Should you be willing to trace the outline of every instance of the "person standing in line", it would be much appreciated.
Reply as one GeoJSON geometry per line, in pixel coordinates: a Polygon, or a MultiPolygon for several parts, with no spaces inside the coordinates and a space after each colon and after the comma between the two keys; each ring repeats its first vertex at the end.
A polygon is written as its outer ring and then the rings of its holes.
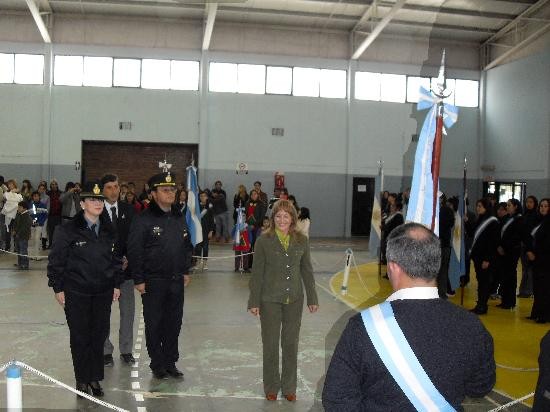
{"type": "Polygon", "coordinates": [[[299,334],[304,303],[304,288],[307,296],[307,306],[311,314],[317,312],[319,307],[310,255],[309,239],[296,230],[297,214],[293,205],[287,200],[279,200],[273,206],[273,212],[270,219],[270,227],[256,240],[254,261],[249,285],[250,291],[248,303],[248,310],[252,315],[260,317],[263,349],[263,376],[264,392],[268,401],[276,401],[279,390],[290,403],[296,401],[297,378],[297,361],[299,334]],[[279,368],[279,346],[282,350],[282,372],[279,368]]]}
{"type": "Polygon", "coordinates": [[[66,184],[65,191],[60,196],[59,200],[61,201],[62,206],[62,210],[61,214],[62,216],[63,222],[65,222],[72,219],[80,209],[80,202],[79,191],[74,182],[69,182],[66,184]]]}
{"type": "Polygon", "coordinates": [[[523,225],[523,234],[521,256],[522,276],[517,297],[522,298],[530,298],[533,294],[533,273],[532,262],[527,257],[526,253],[531,231],[537,226],[540,221],[538,211],[538,200],[535,196],[529,195],[527,198],[525,203],[523,225]]]}
{"type": "MultiPolygon", "coordinates": [[[[23,197],[19,192],[17,184],[14,179],[7,180],[7,187],[8,191],[3,193],[4,205],[0,213],[5,216],[5,224],[7,232],[5,239],[5,249],[9,251],[11,248],[11,241],[13,236],[12,229],[13,221],[16,216],[19,202],[23,201],[23,197]]],[[[16,250],[17,246],[14,241],[14,247],[16,250]]]]}
{"type": "MultiPolygon", "coordinates": [[[[117,234],[119,249],[122,256],[122,268],[124,275],[124,280],[120,286],[119,311],[120,315],[119,338],[119,345],[120,359],[126,364],[134,364],[135,360],[132,353],[133,347],[133,329],[135,313],[135,301],[133,280],[128,269],[127,250],[127,244],[128,236],[134,213],[133,207],[126,203],[119,200],[120,192],[118,177],[112,174],[107,174],[100,179],[103,187],[103,194],[105,198],[104,203],[103,218],[110,221],[117,234]]],[[[114,348],[108,335],[104,344],[104,366],[114,366],[113,352],[114,348]]],[[[110,334],[110,322],[108,328],[110,334]]]]}
{"type": "Polygon", "coordinates": [[[488,199],[482,198],[476,204],[476,209],[478,217],[474,230],[472,245],[470,249],[470,256],[474,263],[478,284],[478,288],[477,292],[478,296],[477,305],[470,311],[479,315],[486,314],[488,309],[487,303],[490,295],[491,284],[494,274],[497,258],[497,248],[499,241],[499,230],[500,226],[497,218],[492,215],[493,208],[488,199]]]}
{"type": "Polygon", "coordinates": [[[77,390],[100,397],[105,393],[99,383],[104,377],[103,347],[107,335],[112,301],[117,301],[120,295],[119,285],[122,281],[121,266],[121,258],[116,239],[116,233],[107,217],[103,216],[104,201],[99,182],[89,182],[82,193],[80,203],[81,209],[74,218],[56,229],[51,251],[48,258],[48,286],[53,288],[56,300],[64,309],[70,333],[70,344],[77,390]]]}
{"type": "Polygon", "coordinates": [[[453,209],[447,205],[447,197],[442,193],[439,199],[440,204],[439,221],[439,235],[441,246],[441,265],[437,280],[438,284],[438,291],[440,298],[447,299],[447,293],[453,296],[455,292],[450,288],[449,276],[448,275],[451,251],[452,247],[451,243],[453,230],[455,222],[455,215],[453,209]]]}
{"type": "Polygon", "coordinates": [[[254,184],[254,189],[252,189],[257,191],[259,195],[259,199],[263,204],[265,209],[267,210],[268,204],[268,198],[267,193],[263,192],[261,188],[262,184],[260,181],[255,181],[254,184]]]}
{"type": "Polygon", "coordinates": [[[539,211],[542,218],[541,223],[534,228],[531,233],[531,241],[527,249],[527,254],[528,258],[533,264],[533,279],[534,299],[531,314],[528,318],[542,324],[550,321],[550,199],[546,198],[540,201],[539,207],[539,211]]]}
{"type": "Polygon", "coordinates": [[[151,360],[150,367],[154,376],[158,379],[166,379],[170,376],[183,379],[183,373],[175,366],[179,358],[178,341],[182,323],[184,300],[184,288],[189,284],[192,253],[193,249],[185,219],[175,202],[176,187],[174,174],[166,172],[155,175],[149,179],[152,197],[151,206],[135,217],[131,226],[128,241],[128,264],[134,280],[135,287],[141,295],[143,307],[147,350],[151,360]]]}
{"type": "Polygon", "coordinates": [[[197,244],[194,250],[194,254],[201,257],[197,264],[197,270],[208,270],[209,243],[214,232],[215,225],[212,213],[212,205],[209,200],[208,193],[204,191],[201,191],[199,196],[200,202],[200,213],[203,241],[197,244]]]}
{"type": "Polygon", "coordinates": [[[516,305],[517,273],[517,266],[521,251],[521,244],[523,236],[523,223],[521,203],[516,199],[510,199],[507,203],[507,217],[501,226],[500,241],[497,251],[500,260],[499,269],[502,273],[501,290],[502,302],[496,306],[505,309],[513,309],[516,305]]]}
{"type": "Polygon", "coordinates": [[[50,199],[47,193],[47,184],[41,182],[38,187],[38,191],[40,198],[40,202],[44,204],[46,209],[46,212],[41,230],[41,242],[42,250],[47,250],[48,232],[48,218],[50,210],[50,199]]]}

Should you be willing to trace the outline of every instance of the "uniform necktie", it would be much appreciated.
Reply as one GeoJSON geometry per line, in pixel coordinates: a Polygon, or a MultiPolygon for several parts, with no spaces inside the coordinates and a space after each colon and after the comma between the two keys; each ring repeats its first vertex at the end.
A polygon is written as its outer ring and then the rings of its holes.
{"type": "Polygon", "coordinates": [[[92,224],[90,228],[93,233],[95,237],[98,237],[96,230],[97,226],[97,224],[92,224]]]}

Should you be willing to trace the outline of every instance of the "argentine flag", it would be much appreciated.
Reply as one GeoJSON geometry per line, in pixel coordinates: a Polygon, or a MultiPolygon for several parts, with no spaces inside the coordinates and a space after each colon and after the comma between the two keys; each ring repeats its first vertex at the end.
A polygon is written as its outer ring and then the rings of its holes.
{"type": "Polygon", "coordinates": [[[375,186],[371,222],[371,228],[369,240],[369,253],[372,258],[378,258],[380,252],[381,232],[382,214],[381,205],[382,183],[382,170],[375,180],[375,186]]]}
{"type": "MultiPolygon", "coordinates": [[[[436,131],[436,122],[438,98],[425,89],[421,88],[419,101],[417,105],[417,110],[422,110],[431,108],[423,124],[415,156],[415,160],[409,205],[407,211],[406,222],[416,222],[424,225],[429,228],[431,227],[434,189],[432,174],[432,157],[433,147],[436,131]]],[[[448,104],[444,104],[444,108],[443,121],[446,127],[450,128],[456,122],[458,114],[458,109],[454,106],[448,104]]],[[[436,203],[436,215],[434,233],[438,236],[439,220],[439,202],[436,203]]]]}
{"type": "Polygon", "coordinates": [[[191,243],[195,246],[203,241],[203,237],[200,214],[200,206],[198,185],[197,176],[197,169],[193,166],[189,166],[187,169],[187,183],[188,195],[187,200],[186,221],[191,237],[191,243]]]}
{"type": "Polygon", "coordinates": [[[464,197],[460,195],[458,210],[455,214],[455,223],[452,240],[452,249],[450,259],[448,275],[452,290],[456,290],[460,285],[460,277],[466,274],[465,259],[464,228],[464,223],[463,219],[464,211],[464,197]]]}

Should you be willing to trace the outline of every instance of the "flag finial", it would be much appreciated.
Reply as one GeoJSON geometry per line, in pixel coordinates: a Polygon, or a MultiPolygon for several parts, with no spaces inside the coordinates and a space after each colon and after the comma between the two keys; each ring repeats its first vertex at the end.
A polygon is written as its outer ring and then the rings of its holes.
{"type": "Polygon", "coordinates": [[[166,156],[166,154],[165,153],[164,161],[160,162],[158,167],[161,168],[164,173],[168,173],[170,176],[170,170],[172,166],[172,164],[167,163],[166,156]]]}

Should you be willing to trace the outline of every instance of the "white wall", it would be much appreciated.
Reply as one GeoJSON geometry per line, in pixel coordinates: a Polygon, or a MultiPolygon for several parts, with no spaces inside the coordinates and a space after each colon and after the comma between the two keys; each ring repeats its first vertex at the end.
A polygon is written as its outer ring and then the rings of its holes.
{"type": "Polygon", "coordinates": [[[534,189],[534,193],[540,196],[550,194],[550,187],[548,180],[550,176],[550,47],[543,52],[488,70],[485,77],[484,133],[484,164],[496,166],[495,172],[486,172],[497,180],[516,180],[528,182],[528,192],[533,193],[530,189],[530,181],[534,189]]]}
{"type": "MultiPolygon", "coordinates": [[[[324,224],[315,225],[312,234],[320,236],[342,236],[348,233],[351,207],[349,188],[352,176],[373,176],[377,174],[379,159],[383,159],[388,182],[402,182],[388,189],[398,191],[409,185],[415,146],[411,140],[412,134],[419,134],[426,112],[417,113],[414,104],[406,104],[300,97],[112,88],[0,85],[1,129],[0,174],[21,178],[30,177],[34,182],[40,178],[56,177],[62,182],[79,178],[79,173],[74,167],[75,161],[81,161],[82,140],[140,141],[172,143],[198,143],[202,161],[199,178],[202,184],[211,185],[216,178],[226,182],[227,193],[232,193],[238,183],[259,178],[264,181],[265,190],[271,191],[274,171],[285,171],[288,188],[296,194],[300,203],[310,207],[315,220],[324,224]],[[251,173],[245,177],[235,176],[235,165],[241,161],[248,163],[251,173]],[[132,131],[122,131],[118,129],[118,121],[132,121],[132,131]],[[286,134],[282,137],[271,136],[272,127],[284,128],[286,134]],[[21,169],[20,164],[39,164],[41,158],[43,167],[21,169]],[[338,200],[327,203],[327,198],[338,200]]],[[[462,158],[467,153],[473,171],[480,165],[476,156],[478,144],[478,109],[462,109],[458,122],[445,139],[441,176],[451,182],[462,178],[462,158]]],[[[209,54],[209,60],[347,69],[346,60],[218,52],[209,54]]],[[[61,53],[149,57],[197,58],[197,54],[168,49],[110,48],[63,44],[54,46],[54,53],[61,53]]],[[[416,75],[436,75],[438,67],[391,63],[359,62],[356,69],[416,75]]],[[[449,77],[478,78],[478,72],[455,69],[449,71],[449,77]]],[[[469,176],[476,179],[475,172],[469,176]]]]}

